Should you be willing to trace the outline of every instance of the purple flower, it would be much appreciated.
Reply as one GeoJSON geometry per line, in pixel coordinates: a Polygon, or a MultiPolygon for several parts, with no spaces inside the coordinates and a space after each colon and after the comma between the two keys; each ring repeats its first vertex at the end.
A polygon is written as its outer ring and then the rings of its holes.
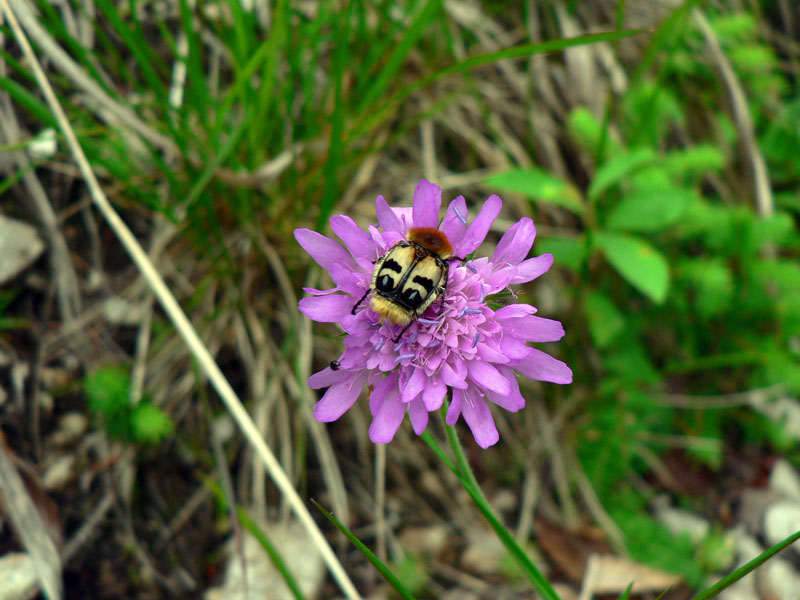
{"type": "Polygon", "coordinates": [[[412,324],[397,343],[393,342],[403,327],[382,319],[365,300],[354,316],[350,311],[370,286],[375,262],[406,236],[410,227],[437,228],[448,237],[458,258],[472,254],[481,244],[502,207],[501,199],[493,194],[470,224],[465,200],[460,196],[451,202],[440,224],[441,189],[434,184],[422,179],[415,189],[413,208],[391,208],[381,195],[375,201],[379,225],[364,231],[349,217],[341,214],[331,218],[332,229],[345,245],[305,228],[294,231],[298,243],[331,275],[336,287],[329,290],[304,289],[312,296],[299,300],[300,311],[314,321],[339,323],[346,333],[345,350],[334,369],[329,367],[309,377],[311,388],[329,388],[315,406],[315,418],[323,423],[336,420],[351,407],[368,384],[373,418],[368,433],[375,444],[391,441],[407,413],[417,435],[425,431],[429,412],[439,410],[450,387],[453,395],[445,421],[452,426],[462,414],[480,447],[487,448],[500,439],[489,408],[490,402],[515,413],[526,405],[518,387],[517,373],[538,380],[562,384],[572,383],[572,372],[566,364],[527,344],[560,340],[565,332],[560,322],[535,316],[536,308],[526,304],[509,304],[495,311],[486,301],[514,284],[529,282],[547,271],[554,261],[551,253],[527,259],[535,237],[533,220],[524,217],[505,232],[491,258],[481,257],[463,262],[451,259],[446,291],[412,324]]]}

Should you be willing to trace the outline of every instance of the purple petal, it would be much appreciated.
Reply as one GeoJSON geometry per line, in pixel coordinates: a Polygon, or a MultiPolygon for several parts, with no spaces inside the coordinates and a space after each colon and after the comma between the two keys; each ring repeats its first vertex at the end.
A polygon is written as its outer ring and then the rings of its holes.
{"type": "Polygon", "coordinates": [[[353,307],[354,302],[352,296],[341,294],[311,297],[301,299],[298,304],[299,310],[306,316],[314,321],[323,322],[337,322],[350,313],[353,307]]]}
{"type": "Polygon", "coordinates": [[[501,238],[491,259],[491,262],[497,265],[508,264],[516,265],[527,256],[534,242],[536,231],[532,220],[528,218],[523,218],[512,226],[501,238]]]}
{"type": "Polygon", "coordinates": [[[494,363],[499,363],[501,364],[509,362],[509,359],[496,348],[492,344],[479,342],[477,346],[477,356],[483,360],[494,363]]]}
{"type": "Polygon", "coordinates": [[[468,387],[464,380],[464,376],[457,375],[456,373],[448,362],[443,362],[441,366],[440,373],[443,382],[448,386],[459,389],[464,389],[468,387]]]}
{"type": "Polygon", "coordinates": [[[447,387],[443,381],[438,377],[431,377],[422,392],[422,401],[425,407],[429,411],[434,411],[439,409],[442,405],[447,389],[447,387]]]}
{"type": "Polygon", "coordinates": [[[458,248],[464,235],[466,228],[468,213],[466,202],[463,196],[459,196],[452,201],[448,207],[445,218],[442,224],[441,229],[450,241],[454,248],[458,248]]]}
{"type": "Polygon", "coordinates": [[[394,231],[396,232],[405,233],[405,229],[397,213],[391,208],[383,197],[384,196],[379,195],[376,200],[376,214],[380,225],[384,232],[394,231]]]}
{"type": "Polygon", "coordinates": [[[399,391],[397,386],[398,376],[398,372],[394,372],[385,377],[380,377],[380,374],[375,374],[369,382],[373,385],[373,389],[369,399],[370,412],[374,415],[379,411],[382,404],[387,398],[399,396],[399,391]],[[379,380],[375,381],[375,375],[379,380]]]}
{"type": "Polygon", "coordinates": [[[425,387],[427,379],[423,368],[416,367],[412,367],[413,370],[410,379],[402,386],[402,393],[401,398],[404,403],[410,402],[418,397],[423,391],[425,387]]]}
{"type": "Polygon", "coordinates": [[[323,396],[316,404],[314,410],[314,416],[317,421],[322,422],[331,422],[336,420],[340,417],[352,406],[359,396],[363,388],[366,378],[363,374],[357,374],[346,381],[329,387],[323,396]]]}
{"type": "Polygon", "coordinates": [[[309,387],[313,389],[319,389],[339,383],[346,379],[353,377],[353,374],[346,371],[340,370],[335,371],[327,367],[326,368],[310,376],[308,380],[309,387]]]}
{"type": "Polygon", "coordinates": [[[349,252],[337,242],[312,230],[301,228],[294,231],[295,237],[298,242],[321,267],[327,270],[334,264],[339,263],[353,270],[358,270],[357,266],[349,252]]]}
{"type": "Polygon", "coordinates": [[[532,342],[548,342],[560,340],[565,334],[562,323],[558,321],[534,316],[527,316],[521,319],[516,319],[507,324],[506,329],[511,331],[520,338],[532,342]]]}
{"type": "Polygon", "coordinates": [[[519,372],[535,380],[546,381],[561,384],[568,384],[572,382],[572,371],[565,363],[543,352],[536,349],[531,349],[531,353],[517,365],[513,365],[513,368],[519,372]]]}
{"type": "Polygon", "coordinates": [[[421,400],[417,399],[408,405],[408,413],[414,431],[417,435],[421,435],[425,430],[427,426],[429,418],[428,411],[421,400]]]}
{"type": "Polygon", "coordinates": [[[392,209],[399,219],[401,224],[401,228],[400,232],[404,238],[408,229],[413,226],[413,207],[393,207],[392,209]]]}
{"type": "Polygon", "coordinates": [[[467,424],[469,426],[478,445],[484,449],[495,444],[499,439],[499,435],[492,417],[488,404],[485,399],[473,393],[465,395],[462,407],[462,413],[467,424]]]}
{"type": "Polygon", "coordinates": [[[336,287],[331,289],[325,290],[321,290],[303,286],[303,291],[307,293],[315,296],[328,295],[336,293],[343,291],[336,287]]]}
{"type": "Polygon", "coordinates": [[[462,410],[464,391],[460,389],[453,389],[451,404],[449,405],[445,419],[446,424],[451,425],[455,425],[457,422],[462,410]]]}
{"type": "Polygon", "coordinates": [[[516,267],[506,266],[494,271],[490,276],[485,279],[485,283],[488,287],[487,292],[489,294],[494,294],[506,288],[511,283],[516,271],[516,267]]]}
{"type": "Polygon", "coordinates": [[[421,179],[417,185],[414,192],[413,205],[413,227],[423,227],[438,228],[438,216],[441,204],[442,193],[440,187],[424,179],[421,179]]]}
{"type": "Polygon", "coordinates": [[[530,315],[536,312],[535,308],[528,304],[516,303],[518,304],[511,304],[498,309],[495,313],[495,317],[498,319],[508,319],[522,317],[530,315]]]}
{"type": "Polygon", "coordinates": [[[371,238],[369,234],[361,229],[350,216],[343,215],[336,215],[330,218],[331,227],[334,232],[345,244],[353,256],[357,258],[365,258],[372,260],[377,259],[377,250],[375,242],[371,238]]]}
{"type": "Polygon", "coordinates": [[[356,298],[360,298],[366,290],[367,283],[369,279],[364,273],[359,272],[355,272],[340,264],[333,264],[329,270],[331,277],[338,288],[356,298]]]}
{"type": "Polygon", "coordinates": [[[526,345],[524,340],[512,335],[504,335],[500,341],[500,347],[503,355],[515,363],[525,358],[529,353],[530,348],[526,345]]]}
{"type": "Polygon", "coordinates": [[[502,207],[502,201],[498,195],[492,195],[484,204],[479,213],[469,226],[460,244],[456,249],[459,256],[465,256],[476,250],[484,240],[492,224],[498,215],[502,207]]]}
{"type": "Polygon", "coordinates": [[[406,406],[400,399],[398,393],[393,393],[384,398],[374,414],[373,420],[369,427],[369,437],[375,443],[387,443],[391,442],[404,418],[406,410],[406,406]]]}
{"type": "Polygon", "coordinates": [[[512,284],[526,283],[538,277],[549,270],[553,263],[553,254],[544,254],[537,257],[525,260],[518,265],[515,271],[515,275],[511,279],[512,284]]]}
{"type": "Polygon", "coordinates": [[[525,407],[525,398],[521,395],[516,375],[510,367],[499,366],[498,368],[507,379],[511,385],[511,392],[506,395],[500,395],[487,389],[486,394],[490,401],[511,412],[516,412],[525,407]]]}
{"type": "Polygon", "coordinates": [[[502,395],[508,394],[511,390],[511,386],[507,379],[492,365],[485,361],[479,360],[467,361],[467,367],[470,379],[482,388],[493,390],[502,395]]]}

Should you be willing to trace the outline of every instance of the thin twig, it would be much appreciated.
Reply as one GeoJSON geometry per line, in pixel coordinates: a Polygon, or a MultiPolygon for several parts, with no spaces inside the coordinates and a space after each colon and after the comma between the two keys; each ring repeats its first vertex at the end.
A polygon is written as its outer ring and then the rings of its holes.
{"type": "Polygon", "coordinates": [[[270,475],[317,546],[333,576],[346,596],[350,598],[361,598],[358,592],[311,515],[272,452],[263,440],[250,416],[191,324],[175,298],[130,230],[111,205],[104,193],[50,84],[39,63],[7,0],[0,0],[4,12],[51,110],[55,116],[89,188],[93,200],[145,278],[178,332],[184,339],[191,352],[239,426],[246,438],[264,462],[270,475]]]}

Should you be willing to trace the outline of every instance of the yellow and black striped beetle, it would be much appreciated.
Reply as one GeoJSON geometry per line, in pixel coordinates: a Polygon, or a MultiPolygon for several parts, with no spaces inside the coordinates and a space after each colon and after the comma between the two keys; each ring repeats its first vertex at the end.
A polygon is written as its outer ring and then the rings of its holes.
{"type": "Polygon", "coordinates": [[[452,245],[444,233],[435,228],[420,227],[409,229],[406,240],[398,242],[376,261],[370,287],[362,297],[353,307],[351,313],[355,314],[361,304],[371,294],[370,307],[381,316],[382,321],[388,320],[405,327],[393,341],[397,343],[410,325],[423,314],[446,289],[449,272],[448,260],[465,260],[454,256],[452,245]]]}

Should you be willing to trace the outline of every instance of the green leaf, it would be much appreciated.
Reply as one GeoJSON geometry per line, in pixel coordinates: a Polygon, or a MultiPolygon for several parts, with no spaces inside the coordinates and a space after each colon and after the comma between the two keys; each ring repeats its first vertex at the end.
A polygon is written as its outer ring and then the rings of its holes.
{"type": "Polygon", "coordinates": [[[604,348],[610,345],[625,326],[625,321],[622,314],[609,297],[602,292],[596,290],[589,293],[585,302],[585,310],[591,335],[596,345],[600,348],[604,348]]]}
{"type": "Polygon", "coordinates": [[[751,221],[751,228],[754,247],[759,248],[765,244],[783,244],[794,232],[794,219],[787,213],[779,212],[767,217],[751,221]]]}
{"type": "Polygon", "coordinates": [[[586,253],[586,243],[583,236],[572,238],[564,238],[550,237],[537,242],[536,247],[538,252],[545,253],[552,253],[554,256],[554,264],[564,266],[576,272],[580,270],[582,264],[586,253]]]}
{"type": "Polygon", "coordinates": [[[653,232],[665,229],[679,220],[695,197],[691,191],[683,188],[650,188],[635,191],[629,194],[613,209],[606,222],[606,226],[612,229],[627,231],[653,232]]]}
{"type": "MultiPolygon", "coordinates": [[[[576,143],[586,150],[593,152],[599,145],[603,135],[603,125],[589,110],[582,106],[578,106],[570,112],[567,126],[569,134],[576,143]]],[[[608,148],[610,152],[617,148],[608,148]]]]}
{"type": "Polygon", "coordinates": [[[126,409],[129,404],[130,379],[126,371],[119,365],[111,365],[99,369],[90,374],[85,381],[85,389],[88,399],[89,407],[92,412],[108,415],[112,415],[126,409]]]}
{"type": "Polygon", "coordinates": [[[135,440],[151,443],[158,442],[174,430],[174,424],[167,414],[158,407],[149,402],[142,402],[133,409],[131,416],[131,426],[135,440]]]}
{"type": "Polygon", "coordinates": [[[662,167],[673,176],[695,176],[710,172],[720,171],[725,165],[725,156],[721,150],[715,146],[707,145],[699,145],[667,153],[663,160],[662,167]]]}
{"type": "Polygon", "coordinates": [[[510,171],[490,177],[486,180],[487,184],[502,190],[521,193],[528,197],[559,206],[579,215],[583,213],[580,191],[572,185],[541,169],[533,168],[510,171]]]}
{"type": "Polygon", "coordinates": [[[399,578],[395,575],[387,565],[383,562],[340,521],[315,500],[312,497],[311,501],[324,516],[345,535],[379,572],[401,597],[407,600],[414,600],[412,593],[407,589],[399,578]]]}
{"type": "Polygon", "coordinates": [[[721,258],[705,259],[698,258],[686,260],[680,264],[678,271],[680,275],[691,287],[695,293],[695,303],[699,313],[704,318],[709,318],[719,315],[729,306],[734,294],[734,283],[733,276],[727,265],[721,258]]]}
{"type": "Polygon", "coordinates": [[[607,190],[621,181],[628,175],[656,161],[659,156],[650,148],[639,148],[611,160],[599,167],[588,189],[588,196],[590,200],[595,201],[607,190]]]}
{"type": "Polygon", "coordinates": [[[603,250],[609,262],[627,281],[657,304],[661,304],[665,300],[669,284],[669,270],[667,261],[661,253],[647,242],[639,238],[597,232],[595,239],[595,244],[603,250]]]}

